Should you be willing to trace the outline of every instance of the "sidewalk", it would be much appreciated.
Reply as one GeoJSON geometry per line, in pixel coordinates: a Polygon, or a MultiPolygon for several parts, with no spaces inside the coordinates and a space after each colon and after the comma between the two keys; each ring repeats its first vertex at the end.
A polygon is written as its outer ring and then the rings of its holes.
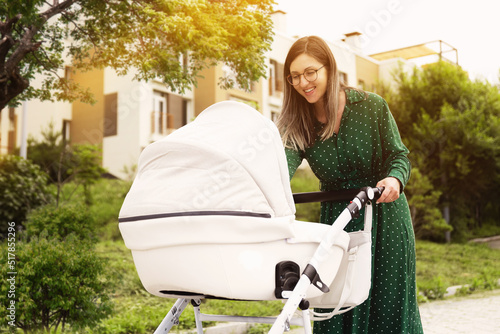
{"type": "Polygon", "coordinates": [[[420,312],[425,334],[458,334],[463,333],[486,334],[500,334],[500,289],[495,291],[464,297],[456,297],[448,300],[429,302],[420,306],[420,312]]]}
{"type": "MultiPolygon", "coordinates": [[[[463,333],[484,334],[500,334],[500,290],[475,294],[465,297],[455,297],[444,300],[425,303],[420,305],[420,313],[425,334],[459,334],[463,333]]],[[[206,334],[246,334],[249,324],[235,323],[229,324],[225,324],[220,324],[214,327],[208,327],[205,331],[206,334]]],[[[302,327],[296,327],[287,334],[303,334],[304,332],[302,327]]]]}

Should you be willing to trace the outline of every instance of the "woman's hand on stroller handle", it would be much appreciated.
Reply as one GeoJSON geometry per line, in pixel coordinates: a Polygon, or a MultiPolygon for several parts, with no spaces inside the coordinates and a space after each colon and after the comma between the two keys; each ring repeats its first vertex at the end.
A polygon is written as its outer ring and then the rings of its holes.
{"type": "Polygon", "coordinates": [[[389,203],[394,201],[398,199],[400,195],[401,183],[397,178],[393,177],[386,177],[378,182],[376,186],[385,188],[382,195],[378,198],[377,203],[389,203]]]}
{"type": "Polygon", "coordinates": [[[360,190],[353,200],[350,203],[347,208],[351,214],[352,218],[357,218],[359,215],[359,210],[364,207],[369,201],[373,201],[379,198],[385,189],[382,187],[370,188],[372,187],[365,187],[360,189],[360,190]]]}
{"type": "Polygon", "coordinates": [[[378,187],[370,188],[373,190],[374,194],[373,200],[378,200],[381,196],[385,189],[385,187],[381,186],[383,187],[378,187]]]}

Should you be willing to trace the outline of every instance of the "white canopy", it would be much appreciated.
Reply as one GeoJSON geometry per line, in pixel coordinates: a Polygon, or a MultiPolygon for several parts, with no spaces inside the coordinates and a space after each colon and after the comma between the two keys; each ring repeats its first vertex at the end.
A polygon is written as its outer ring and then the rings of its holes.
{"type": "Polygon", "coordinates": [[[288,217],[294,219],[295,208],[290,187],[286,159],[279,133],[274,123],[246,104],[232,101],[225,101],[213,105],[206,109],[192,122],[164,138],[147,146],[141,154],[138,164],[138,173],[121,209],[119,217],[121,222],[132,222],[142,218],[179,214],[185,215],[214,214],[236,214],[271,218],[288,217]]]}

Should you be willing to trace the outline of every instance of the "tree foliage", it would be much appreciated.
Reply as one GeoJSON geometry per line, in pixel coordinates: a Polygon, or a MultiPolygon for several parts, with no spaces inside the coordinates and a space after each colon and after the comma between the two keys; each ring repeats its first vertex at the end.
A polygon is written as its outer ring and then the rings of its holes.
{"type": "MultiPolygon", "coordinates": [[[[433,197],[440,194],[432,203],[427,201],[427,205],[441,208],[448,207],[450,211],[450,221],[456,237],[464,237],[471,228],[478,227],[485,223],[499,225],[499,212],[487,208],[498,207],[492,195],[500,185],[500,92],[498,88],[486,82],[470,80],[467,73],[459,67],[445,62],[437,62],[408,74],[401,71],[397,75],[398,87],[388,99],[404,140],[411,152],[410,157],[414,166],[418,168],[421,177],[418,182],[423,182],[425,177],[432,186],[427,195],[433,197]]],[[[430,208],[420,207],[430,217],[436,216],[430,208]]],[[[443,230],[438,228],[433,236],[438,236],[443,230]]],[[[417,225],[416,233],[420,232],[417,225]]]]}
{"type": "Polygon", "coordinates": [[[7,222],[15,222],[17,226],[21,226],[30,210],[40,206],[51,202],[53,197],[47,185],[47,175],[41,171],[39,167],[28,160],[12,155],[0,156],[0,233],[5,233],[7,229],[7,222]]]}
{"type": "Polygon", "coordinates": [[[434,190],[433,186],[428,177],[421,174],[418,168],[413,168],[412,171],[411,179],[406,188],[410,210],[416,238],[421,239],[432,239],[441,242],[444,238],[444,233],[453,229],[444,219],[439,208],[439,200],[442,194],[439,190],[434,190]]]}
{"type": "Polygon", "coordinates": [[[96,145],[86,144],[80,144],[68,145],[62,139],[61,133],[55,131],[51,123],[48,128],[42,131],[42,140],[36,140],[31,137],[28,141],[28,159],[32,161],[48,174],[51,182],[57,185],[57,190],[56,203],[60,203],[60,194],[63,186],[73,180],[76,187],[83,186],[86,205],[90,205],[92,201],[90,187],[99,180],[106,171],[102,166],[102,156],[100,148],[96,145]]]}
{"type": "Polygon", "coordinates": [[[27,143],[27,158],[39,166],[42,170],[48,174],[51,183],[57,183],[59,179],[62,181],[66,179],[70,176],[66,161],[70,161],[70,157],[65,150],[65,144],[61,138],[61,133],[56,131],[54,128],[54,123],[50,122],[47,129],[42,129],[41,134],[42,139],[40,141],[29,136],[27,143]]]}
{"type": "Polygon", "coordinates": [[[73,145],[72,151],[73,157],[73,167],[70,171],[77,182],[83,186],[86,200],[86,204],[90,205],[91,201],[90,187],[98,181],[106,171],[106,169],[102,167],[102,152],[100,148],[95,145],[84,144],[73,145]]]}
{"type": "Polygon", "coordinates": [[[0,0],[0,109],[9,104],[36,97],[42,100],[61,100],[72,101],[78,98],[86,102],[92,102],[92,97],[87,88],[78,86],[61,73],[65,57],[72,59],[74,68],[80,70],[95,68],[111,67],[121,74],[133,71],[137,80],[161,79],[170,89],[181,92],[195,84],[201,70],[218,62],[226,63],[237,73],[236,82],[230,78],[221,78],[220,83],[224,88],[235,84],[248,89],[251,82],[265,75],[264,54],[270,47],[272,36],[272,25],[270,17],[273,0],[246,0],[230,1],[208,0],[127,0],[113,1],[91,0],[55,0],[51,3],[43,0],[0,0]],[[40,87],[29,86],[37,74],[44,75],[44,80],[40,87]]]}

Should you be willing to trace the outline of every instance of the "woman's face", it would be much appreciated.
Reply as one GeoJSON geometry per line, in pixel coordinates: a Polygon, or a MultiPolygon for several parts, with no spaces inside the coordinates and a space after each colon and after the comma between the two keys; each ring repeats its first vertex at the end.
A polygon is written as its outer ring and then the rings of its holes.
{"type": "Polygon", "coordinates": [[[299,84],[293,86],[297,92],[305,98],[308,102],[313,104],[319,101],[324,95],[326,91],[328,77],[327,68],[321,63],[314,58],[306,54],[301,54],[292,61],[290,65],[290,72],[291,76],[299,76],[300,81],[299,84]],[[318,69],[316,80],[309,82],[305,77],[304,72],[318,69]]]}

